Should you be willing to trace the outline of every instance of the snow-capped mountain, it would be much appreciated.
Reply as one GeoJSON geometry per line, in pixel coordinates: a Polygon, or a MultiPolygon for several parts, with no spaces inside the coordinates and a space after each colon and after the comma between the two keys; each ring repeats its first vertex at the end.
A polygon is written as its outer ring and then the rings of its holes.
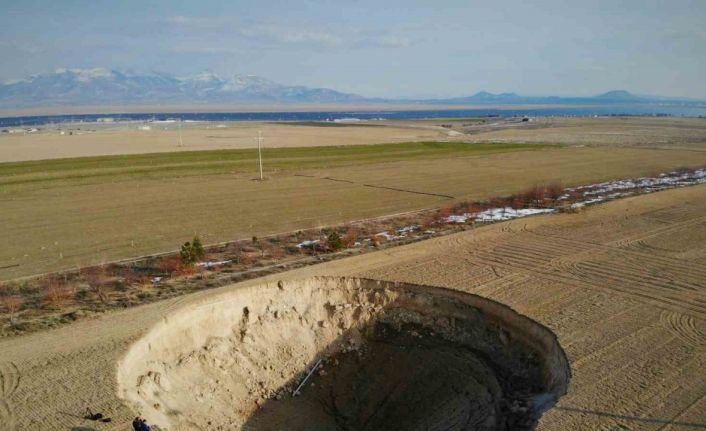
{"type": "Polygon", "coordinates": [[[132,73],[100,68],[94,69],[59,69],[52,73],[34,75],[28,78],[0,84],[0,106],[9,107],[18,107],[44,105],[101,105],[155,103],[192,103],[287,102],[319,102],[324,103],[339,102],[351,102],[363,99],[360,96],[338,92],[333,90],[300,86],[287,86],[260,77],[248,75],[223,78],[211,72],[204,72],[190,77],[178,77],[161,73],[132,73]]]}
{"type": "Polygon", "coordinates": [[[0,109],[57,106],[95,106],[153,104],[237,104],[260,103],[389,103],[463,105],[497,105],[562,104],[580,105],[593,104],[607,105],[634,104],[677,104],[681,106],[694,105],[703,106],[706,102],[697,100],[650,96],[636,96],[624,90],[614,90],[597,96],[589,97],[527,96],[512,93],[495,94],[484,91],[468,96],[440,99],[394,99],[368,98],[324,88],[284,85],[254,75],[237,75],[230,77],[223,77],[208,71],[192,76],[178,77],[164,73],[136,73],[97,68],[93,69],[59,69],[52,73],[33,75],[28,78],[0,84],[0,109]]]}

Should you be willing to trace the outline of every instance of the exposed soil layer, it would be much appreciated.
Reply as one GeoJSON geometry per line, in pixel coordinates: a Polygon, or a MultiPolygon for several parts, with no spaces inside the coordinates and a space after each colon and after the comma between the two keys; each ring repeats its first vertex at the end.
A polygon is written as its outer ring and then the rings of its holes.
{"type": "Polygon", "coordinates": [[[118,374],[121,396],[152,422],[170,430],[190,429],[307,430],[514,430],[533,429],[539,416],[566,392],[570,375],[567,360],[553,333],[541,325],[503,305],[481,297],[440,288],[351,278],[320,277],[244,288],[199,305],[176,311],[134,344],[120,364],[118,374]]]}

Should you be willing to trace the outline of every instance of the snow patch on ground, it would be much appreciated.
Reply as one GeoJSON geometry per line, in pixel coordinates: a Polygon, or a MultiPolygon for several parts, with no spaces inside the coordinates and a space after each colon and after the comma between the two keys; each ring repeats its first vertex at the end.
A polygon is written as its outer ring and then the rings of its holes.
{"type": "Polygon", "coordinates": [[[516,209],[509,207],[503,207],[499,208],[492,208],[481,212],[473,213],[466,213],[459,215],[452,215],[445,218],[442,221],[446,223],[465,223],[470,220],[485,222],[503,221],[512,219],[525,217],[533,215],[551,213],[557,211],[554,209],[540,209],[536,208],[516,209]]]}
{"type": "Polygon", "coordinates": [[[660,190],[667,187],[674,187],[686,185],[697,184],[706,182],[706,168],[686,172],[673,171],[668,173],[663,173],[656,177],[642,177],[634,179],[612,181],[565,189],[568,191],[583,191],[583,195],[594,195],[623,190],[638,189],[655,189],[660,190]]]}
{"type": "Polygon", "coordinates": [[[637,192],[648,193],[678,187],[706,183],[706,169],[702,168],[691,171],[675,171],[660,174],[656,177],[642,177],[633,179],[619,180],[593,184],[566,189],[567,192],[558,198],[558,200],[566,200],[570,198],[572,193],[580,193],[585,199],[574,203],[570,206],[573,209],[581,208],[585,206],[605,201],[632,195],[637,192]]]}
{"type": "Polygon", "coordinates": [[[320,242],[320,240],[305,240],[298,244],[297,243],[297,248],[307,248],[311,247],[320,242]]]}
{"type": "Polygon", "coordinates": [[[232,260],[222,260],[224,261],[206,262],[200,262],[195,265],[197,266],[207,268],[209,268],[223,265],[228,264],[232,262],[232,260]]]}

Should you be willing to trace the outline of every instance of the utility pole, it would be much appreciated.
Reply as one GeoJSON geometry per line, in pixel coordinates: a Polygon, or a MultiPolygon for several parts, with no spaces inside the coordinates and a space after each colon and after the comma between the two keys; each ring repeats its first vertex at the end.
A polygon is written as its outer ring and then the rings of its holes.
{"type": "Polygon", "coordinates": [[[179,143],[179,147],[183,147],[183,143],[181,129],[181,120],[180,118],[178,125],[179,143]]]}
{"type": "Polygon", "coordinates": [[[262,161],[261,148],[263,139],[262,136],[261,131],[258,131],[258,136],[259,137],[255,138],[258,144],[258,154],[259,164],[260,180],[263,180],[263,172],[262,161]]]}

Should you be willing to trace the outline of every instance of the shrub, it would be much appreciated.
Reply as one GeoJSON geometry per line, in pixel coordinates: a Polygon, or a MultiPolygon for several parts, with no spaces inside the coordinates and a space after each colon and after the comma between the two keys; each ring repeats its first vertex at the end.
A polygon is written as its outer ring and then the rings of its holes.
{"type": "Polygon", "coordinates": [[[280,246],[272,244],[266,246],[266,252],[271,258],[276,259],[281,259],[285,254],[285,250],[280,246]]]}
{"type": "Polygon", "coordinates": [[[327,238],[327,242],[329,247],[332,251],[336,251],[341,249],[342,247],[343,249],[343,241],[341,237],[338,233],[334,231],[329,234],[327,238]]]}
{"type": "Polygon", "coordinates": [[[99,299],[102,303],[106,301],[106,289],[108,282],[108,278],[104,266],[83,269],[83,277],[88,284],[90,289],[99,299]]]}
{"type": "Polygon", "coordinates": [[[160,260],[158,265],[161,272],[167,275],[171,275],[181,270],[182,266],[181,255],[171,256],[164,257],[160,260]]]}
{"type": "Polygon", "coordinates": [[[510,201],[510,206],[515,209],[520,209],[525,207],[526,205],[525,197],[521,194],[517,195],[515,195],[511,196],[510,201]]]}
{"type": "Polygon", "coordinates": [[[149,281],[150,277],[146,274],[136,270],[133,267],[127,268],[123,275],[125,285],[130,286],[140,286],[145,284],[149,281]]]}
{"type": "Polygon", "coordinates": [[[245,265],[250,265],[257,261],[257,257],[254,253],[244,250],[242,250],[238,252],[237,259],[238,263],[245,265]]]}
{"type": "Polygon", "coordinates": [[[18,295],[0,296],[0,305],[9,315],[11,325],[14,324],[14,319],[16,314],[21,308],[24,303],[24,299],[18,295]]]}
{"type": "Polygon", "coordinates": [[[203,259],[205,256],[205,251],[203,245],[201,241],[198,237],[194,237],[193,241],[192,242],[192,250],[193,254],[197,257],[198,260],[203,259]]]}
{"type": "Polygon", "coordinates": [[[57,308],[72,300],[75,296],[75,291],[71,288],[62,284],[59,280],[50,277],[43,281],[42,296],[41,301],[42,305],[49,307],[57,308]]]}
{"type": "Polygon", "coordinates": [[[187,276],[195,274],[197,272],[197,268],[192,265],[186,266],[183,265],[181,268],[179,268],[176,274],[178,275],[187,276]]]}
{"type": "Polygon", "coordinates": [[[195,263],[195,259],[192,253],[192,247],[191,243],[187,241],[181,246],[180,253],[180,258],[181,262],[185,265],[192,265],[195,263]]]}
{"type": "Polygon", "coordinates": [[[547,205],[549,201],[554,201],[563,194],[564,190],[562,186],[556,183],[553,183],[547,186],[535,186],[524,191],[513,197],[512,202],[513,207],[518,208],[521,206],[528,207],[543,207],[547,205]]]}
{"type": "Polygon", "coordinates": [[[547,187],[547,194],[552,200],[556,201],[564,192],[564,187],[557,183],[553,183],[548,186],[547,187]]]}
{"type": "Polygon", "coordinates": [[[192,266],[200,260],[205,256],[205,252],[202,243],[198,237],[194,237],[193,241],[184,243],[181,247],[180,253],[181,263],[186,266],[192,266]]]}
{"type": "Polygon", "coordinates": [[[451,213],[450,209],[446,208],[441,208],[441,209],[437,211],[433,214],[431,218],[430,225],[442,223],[444,223],[446,220],[451,214],[451,213]]]}
{"type": "Polygon", "coordinates": [[[508,203],[504,198],[496,197],[495,197],[486,202],[486,209],[493,208],[500,208],[505,207],[508,203]]]}
{"type": "Polygon", "coordinates": [[[320,239],[320,235],[321,236],[319,231],[315,229],[308,229],[310,230],[301,231],[300,230],[301,234],[299,237],[300,239],[309,240],[313,240],[320,239]]]}
{"type": "Polygon", "coordinates": [[[450,216],[452,212],[452,208],[450,206],[446,205],[446,206],[441,207],[438,212],[439,219],[440,218],[446,218],[450,216]]]}
{"type": "Polygon", "coordinates": [[[345,247],[352,247],[358,239],[359,235],[358,229],[354,228],[355,227],[349,226],[342,240],[345,247]]]}
{"type": "Polygon", "coordinates": [[[581,191],[577,190],[573,190],[569,192],[570,200],[575,201],[579,201],[583,199],[584,195],[585,194],[581,191]]]}
{"type": "Polygon", "coordinates": [[[471,214],[477,213],[481,212],[485,210],[481,205],[473,203],[470,203],[467,208],[467,212],[471,214]]]}

